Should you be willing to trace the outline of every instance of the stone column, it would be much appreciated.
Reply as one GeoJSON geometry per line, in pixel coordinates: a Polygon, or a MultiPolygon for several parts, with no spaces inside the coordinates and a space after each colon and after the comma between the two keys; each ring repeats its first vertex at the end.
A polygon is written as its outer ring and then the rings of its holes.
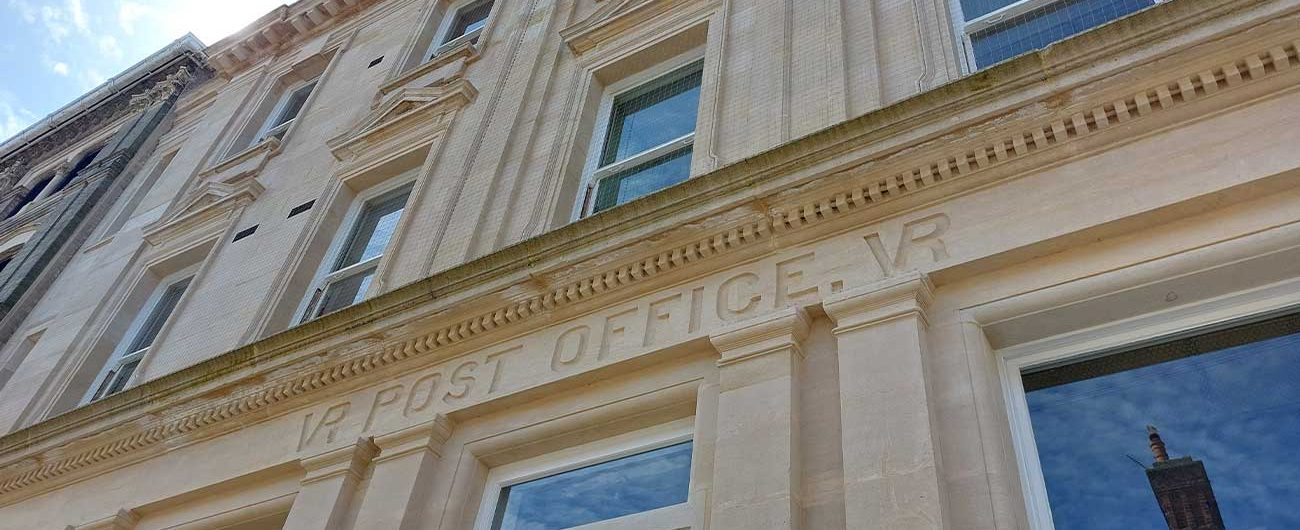
{"type": "Polygon", "coordinates": [[[359,439],[356,444],[329,451],[322,454],[303,459],[301,463],[306,472],[283,529],[288,530],[342,530],[342,523],[347,514],[358,485],[367,467],[379,449],[367,439],[359,439]]]}
{"type": "Polygon", "coordinates": [[[709,338],[720,353],[719,387],[711,520],[712,528],[757,530],[798,529],[801,523],[799,489],[801,484],[798,405],[799,383],[803,354],[801,343],[808,333],[810,319],[801,308],[792,308],[775,314],[756,318],[716,332],[709,338]]]}
{"type": "Polygon", "coordinates": [[[355,528],[371,530],[408,530],[417,527],[423,507],[421,503],[427,498],[432,485],[435,468],[442,455],[443,446],[453,430],[452,422],[442,415],[438,415],[434,420],[379,437],[374,440],[379,449],[379,456],[374,458],[371,478],[356,519],[355,528]]]}
{"type": "Polygon", "coordinates": [[[0,220],[9,218],[17,214],[23,203],[23,200],[30,190],[24,185],[16,185],[9,188],[2,197],[0,195],[0,220]]]}
{"type": "Polygon", "coordinates": [[[834,332],[838,347],[846,519],[850,528],[890,530],[928,530],[945,528],[942,492],[925,370],[925,309],[931,298],[932,287],[925,276],[913,273],[831,296],[822,305],[835,324],[834,332]]]}
{"type": "Polygon", "coordinates": [[[55,170],[49,181],[39,194],[30,202],[34,204],[43,200],[52,194],[57,187],[70,177],[72,166],[70,162],[64,160],[55,170]]]}

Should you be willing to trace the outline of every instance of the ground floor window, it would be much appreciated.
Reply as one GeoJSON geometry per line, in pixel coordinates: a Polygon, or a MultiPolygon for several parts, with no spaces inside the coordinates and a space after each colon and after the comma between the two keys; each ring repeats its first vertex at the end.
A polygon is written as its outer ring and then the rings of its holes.
{"type": "Polygon", "coordinates": [[[1021,373],[1025,396],[1054,526],[1058,530],[1078,530],[1104,528],[1196,529],[1300,528],[1300,513],[1291,506],[1300,496],[1300,465],[1292,456],[1300,437],[1300,314],[1200,334],[1137,349],[1021,373]]]}
{"type": "Polygon", "coordinates": [[[547,455],[495,469],[491,473],[479,530],[558,530],[581,527],[585,529],[658,528],[680,528],[689,526],[688,498],[690,487],[693,446],[691,440],[676,435],[620,441],[617,445],[599,443],[568,451],[561,455],[547,455]]]}

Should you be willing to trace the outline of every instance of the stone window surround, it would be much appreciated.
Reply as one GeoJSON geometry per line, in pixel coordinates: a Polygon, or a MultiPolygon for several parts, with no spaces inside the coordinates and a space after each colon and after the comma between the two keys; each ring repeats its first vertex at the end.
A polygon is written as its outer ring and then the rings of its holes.
{"type": "Polygon", "coordinates": [[[436,61],[449,52],[467,46],[479,50],[490,35],[501,11],[495,3],[481,29],[443,43],[458,12],[483,0],[434,0],[422,15],[425,22],[417,26],[418,30],[408,40],[404,48],[405,52],[398,57],[406,57],[390,74],[390,81],[398,79],[428,63],[436,61]],[[471,39],[476,42],[467,44],[471,39]]]}
{"type": "MultiPolygon", "coordinates": [[[[657,426],[615,436],[519,461],[494,467],[487,473],[486,484],[478,510],[474,530],[490,530],[498,505],[499,495],[505,487],[645,452],[692,440],[694,417],[689,417],[657,426]]],[[[590,523],[591,527],[618,528],[620,523],[635,519],[637,528],[651,523],[645,514],[652,514],[655,527],[676,528],[690,526],[691,507],[689,502],[658,509],[590,523]]]]}
{"type": "MultiPolygon", "coordinates": [[[[330,239],[330,243],[299,306],[295,311],[295,322],[305,322],[314,319],[309,314],[319,302],[313,303],[314,294],[317,290],[326,287],[326,278],[337,271],[331,271],[365,205],[371,200],[406,186],[415,186],[417,178],[412,169],[362,189],[351,198],[346,211],[330,239]]],[[[394,252],[387,248],[376,260],[374,278],[378,279],[386,266],[391,260],[394,252]]],[[[409,223],[409,212],[404,211],[388,244],[390,248],[403,231],[402,227],[409,223]]],[[[379,293],[382,288],[382,282],[372,281],[364,298],[370,298],[379,293]]],[[[407,198],[405,210],[409,210],[415,190],[411,190],[407,198]]]]}
{"type": "Polygon", "coordinates": [[[123,389],[128,388],[139,376],[144,366],[144,358],[148,356],[152,344],[157,344],[165,331],[175,319],[186,299],[192,293],[197,273],[201,263],[194,263],[159,278],[142,304],[134,308],[134,314],[118,342],[80,401],[81,406],[96,399],[95,395],[110,371],[125,364],[128,356],[136,356],[133,360],[138,363],[124,385],[123,389]],[[187,278],[189,282],[172,309],[164,319],[162,325],[150,344],[138,352],[130,352],[125,350],[139,333],[146,319],[151,316],[162,297],[172,286],[187,278]]]}
{"type": "MultiPolygon", "coordinates": [[[[568,221],[576,221],[591,214],[597,180],[597,168],[604,143],[615,98],[619,95],[635,89],[692,63],[704,61],[706,53],[706,44],[701,43],[694,47],[651,66],[626,75],[601,86],[598,71],[591,72],[592,83],[591,90],[599,90],[600,98],[595,107],[595,113],[588,122],[590,126],[590,138],[578,136],[579,145],[586,145],[581,174],[568,221]]],[[[700,122],[706,120],[706,113],[698,112],[695,130],[690,136],[674,140],[673,144],[688,141],[694,145],[701,136],[700,122]]],[[[702,109],[706,90],[715,90],[716,80],[711,80],[708,70],[702,73],[699,104],[702,109]]],[[[605,66],[599,70],[623,68],[635,57],[628,57],[605,66]]],[[[695,160],[700,157],[697,153],[693,155],[691,177],[697,176],[695,160]]]]}
{"type": "Polygon", "coordinates": [[[262,80],[257,82],[250,90],[250,94],[260,94],[251,105],[246,101],[236,115],[243,114],[242,122],[233,130],[238,131],[227,140],[228,144],[216,152],[221,153],[205,172],[209,172],[234,160],[247,156],[269,144],[274,144],[269,150],[272,157],[279,152],[279,146],[287,143],[302,123],[300,119],[315,103],[347,46],[343,45],[329,48],[283,66],[265,71],[262,80]],[[266,126],[280,109],[287,98],[295,89],[312,82],[316,83],[295,118],[279,137],[268,137],[256,140],[266,132],[266,126]]]}
{"type": "MultiPolygon", "coordinates": [[[[1010,434],[1030,530],[1050,530],[1054,528],[1045,482],[1037,450],[1021,373],[1037,367],[1059,365],[1236,326],[1300,311],[1300,280],[1291,279],[1257,285],[1276,270],[1276,257],[1270,259],[1267,242],[1228,242],[1229,246],[1253,249],[1256,254],[1234,249],[1253,258],[1224,265],[1203,257],[1191,257],[1180,268],[1205,267],[1180,277],[1172,267],[1163,268],[1169,279],[1125,289],[1122,281],[1113,280],[1109,286],[1100,286],[1106,282],[1081,280],[1071,283],[1092,285],[1066,285],[1043,292],[1031,292],[963,311],[963,327],[985,341],[997,365],[1000,389],[1010,426],[1010,434]],[[1164,311],[1148,311],[1098,325],[1088,325],[1095,316],[1069,307],[1090,300],[1089,294],[1097,294],[1100,307],[1118,308],[1142,293],[1158,299],[1177,299],[1177,293],[1191,291],[1195,283],[1214,285],[1227,293],[1189,301],[1164,311]],[[1000,335],[1014,336],[1026,328],[1048,320],[1068,331],[1026,341],[1011,340],[1001,345],[1000,335]]],[[[1283,261],[1295,260],[1299,251],[1293,248],[1280,252],[1283,261]]],[[[1136,271],[1120,271],[1103,276],[1131,276],[1136,271]]]]}

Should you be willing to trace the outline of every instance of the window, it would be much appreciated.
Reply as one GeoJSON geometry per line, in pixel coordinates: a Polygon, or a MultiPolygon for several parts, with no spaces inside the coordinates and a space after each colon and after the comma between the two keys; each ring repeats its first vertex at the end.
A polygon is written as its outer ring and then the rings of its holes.
{"type": "Polygon", "coordinates": [[[578,527],[591,530],[625,528],[684,528],[690,526],[689,498],[693,444],[682,435],[654,440],[641,439],[624,441],[618,446],[598,443],[576,448],[559,455],[547,455],[493,469],[488,476],[489,489],[475,530],[559,530],[578,527]]]}
{"type": "Polygon", "coordinates": [[[1300,515],[1291,506],[1300,495],[1300,467],[1291,461],[1292,448],[1300,434],[1300,315],[1292,315],[1211,331],[1114,354],[1020,370],[1033,438],[1050,507],[1051,525],[1060,530],[1107,528],[1162,528],[1208,530],[1230,528],[1300,528],[1300,515]]]}
{"type": "Polygon", "coordinates": [[[87,151],[70,169],[66,175],[58,182],[54,184],[46,195],[51,195],[62,190],[74,180],[92,163],[102,150],[104,146],[100,146],[87,151]]]}
{"type": "Polygon", "coordinates": [[[272,137],[282,140],[285,134],[302,110],[306,102],[317,84],[317,80],[311,80],[285,92],[258,134],[254,137],[251,145],[255,145],[272,137]]]}
{"type": "Polygon", "coordinates": [[[313,295],[304,314],[304,321],[350,306],[363,300],[378,269],[379,264],[403,213],[412,185],[408,184],[398,189],[364,201],[350,228],[335,254],[332,265],[313,291],[313,295]]]}
{"type": "Polygon", "coordinates": [[[1167,0],[959,0],[961,26],[971,62],[982,68],[1048,45],[1167,0]]]}
{"type": "Polygon", "coordinates": [[[444,31],[441,38],[437,41],[438,47],[457,41],[465,39],[475,42],[485,26],[493,5],[493,0],[477,0],[456,8],[449,24],[444,31]]]}
{"type": "Polygon", "coordinates": [[[594,168],[590,173],[582,207],[583,213],[596,213],[683,181],[689,177],[697,117],[702,75],[702,61],[696,61],[627,90],[614,92],[604,105],[598,133],[600,140],[594,155],[594,168]]]}
{"type": "Polygon", "coordinates": [[[170,275],[162,281],[143,307],[147,309],[137,315],[128,331],[101,372],[84,401],[88,402],[97,400],[125,389],[144,357],[164,326],[173,314],[179,302],[193,280],[193,266],[181,272],[170,275]]]}

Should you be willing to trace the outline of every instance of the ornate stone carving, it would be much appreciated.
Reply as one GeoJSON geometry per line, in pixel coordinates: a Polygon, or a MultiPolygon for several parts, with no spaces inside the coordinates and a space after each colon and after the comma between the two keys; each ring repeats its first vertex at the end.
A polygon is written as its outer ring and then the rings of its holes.
{"type": "Polygon", "coordinates": [[[155,84],[143,93],[131,97],[129,107],[131,112],[140,112],[166,100],[179,92],[190,82],[195,78],[188,67],[182,66],[174,72],[155,84]]]}

